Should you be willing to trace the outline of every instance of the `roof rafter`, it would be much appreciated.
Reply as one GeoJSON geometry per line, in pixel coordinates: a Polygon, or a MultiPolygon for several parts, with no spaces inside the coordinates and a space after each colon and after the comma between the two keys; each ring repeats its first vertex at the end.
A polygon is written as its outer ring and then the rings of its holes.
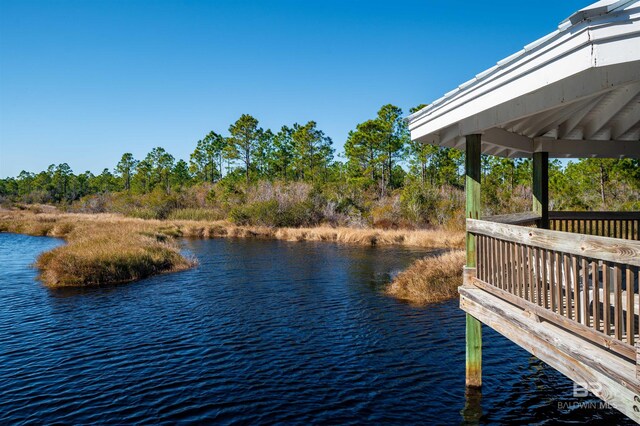
{"type": "Polygon", "coordinates": [[[605,128],[605,127],[616,115],[619,112],[640,93],[640,83],[634,83],[626,86],[618,90],[612,91],[603,102],[605,104],[601,110],[590,121],[584,130],[584,135],[585,139],[589,139],[605,128]]]}
{"type": "Polygon", "coordinates": [[[574,130],[582,121],[595,107],[606,94],[602,94],[585,102],[583,108],[574,114],[563,123],[559,126],[558,133],[558,138],[564,138],[574,130]]]}
{"type": "MultiPolygon", "coordinates": [[[[612,127],[611,138],[617,139],[621,137],[631,129],[636,126],[640,123],[640,108],[636,107],[637,108],[632,108],[623,116],[619,119],[617,121],[612,127]]],[[[640,105],[640,98],[631,102],[638,102],[640,105]]]]}

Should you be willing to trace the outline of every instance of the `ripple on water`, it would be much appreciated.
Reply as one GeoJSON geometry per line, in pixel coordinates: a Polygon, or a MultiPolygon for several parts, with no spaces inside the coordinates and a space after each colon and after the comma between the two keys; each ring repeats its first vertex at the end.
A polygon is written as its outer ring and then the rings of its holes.
{"type": "Polygon", "coordinates": [[[478,420],[483,423],[628,422],[623,416],[612,410],[558,409],[558,402],[574,402],[571,382],[489,329],[484,330],[484,394],[464,396],[464,317],[454,301],[418,309],[385,297],[379,292],[386,280],[425,252],[402,249],[349,247],[332,244],[229,240],[184,241],[184,246],[201,260],[198,268],[112,288],[50,291],[35,281],[36,271],[29,267],[39,253],[61,244],[60,240],[0,233],[0,423],[170,423],[174,422],[275,423],[404,423],[445,424],[478,420]]]}

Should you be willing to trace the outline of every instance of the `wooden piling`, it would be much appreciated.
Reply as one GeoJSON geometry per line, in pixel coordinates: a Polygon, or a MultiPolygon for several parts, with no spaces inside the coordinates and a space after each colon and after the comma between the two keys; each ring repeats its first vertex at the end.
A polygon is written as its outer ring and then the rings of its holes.
{"type": "MultiPolygon", "coordinates": [[[[466,150],[465,165],[466,176],[465,181],[466,203],[466,218],[480,219],[480,192],[481,170],[481,135],[475,134],[466,136],[466,150]]],[[[482,383],[482,335],[481,322],[469,314],[466,314],[466,387],[480,388],[482,383]]],[[[476,268],[476,245],[475,236],[467,231],[466,238],[466,252],[467,256],[466,263],[467,268],[476,268]]]]}

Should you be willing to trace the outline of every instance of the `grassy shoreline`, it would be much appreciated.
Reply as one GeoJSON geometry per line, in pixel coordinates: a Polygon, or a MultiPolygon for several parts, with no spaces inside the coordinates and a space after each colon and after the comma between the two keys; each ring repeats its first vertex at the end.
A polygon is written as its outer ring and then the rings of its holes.
{"type": "Polygon", "coordinates": [[[175,238],[248,238],[275,239],[287,241],[322,241],[370,246],[389,246],[394,245],[423,248],[440,248],[451,249],[463,247],[464,233],[439,230],[393,230],[320,227],[308,228],[279,228],[235,225],[226,221],[151,220],[126,217],[114,214],[94,214],[47,212],[43,213],[24,210],[0,210],[0,231],[39,236],[48,236],[64,238],[67,244],[40,255],[36,264],[41,273],[40,277],[48,287],[77,286],[94,286],[128,282],[161,273],[179,271],[192,267],[196,262],[181,255],[175,238]]]}

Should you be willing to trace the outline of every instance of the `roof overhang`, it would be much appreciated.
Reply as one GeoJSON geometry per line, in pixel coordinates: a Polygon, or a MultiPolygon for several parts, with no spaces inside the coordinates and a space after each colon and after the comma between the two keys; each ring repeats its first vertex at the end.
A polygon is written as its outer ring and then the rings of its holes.
{"type": "Polygon", "coordinates": [[[640,157],[640,1],[599,1],[577,12],[561,23],[556,31],[531,44],[419,111],[408,117],[411,139],[442,146],[464,148],[466,135],[482,134],[482,153],[508,157],[529,157],[535,152],[543,151],[556,158],[607,157],[640,157]]]}

